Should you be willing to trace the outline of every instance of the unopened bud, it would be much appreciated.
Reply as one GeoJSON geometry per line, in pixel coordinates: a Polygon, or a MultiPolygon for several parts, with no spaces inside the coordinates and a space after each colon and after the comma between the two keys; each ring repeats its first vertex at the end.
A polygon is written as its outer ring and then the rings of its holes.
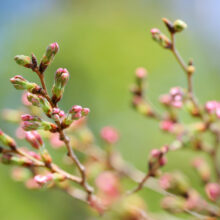
{"type": "Polygon", "coordinates": [[[103,128],[102,127],[100,134],[101,138],[106,142],[110,144],[114,144],[118,141],[119,137],[119,133],[118,132],[115,128],[108,126],[103,128]]]}
{"type": "Polygon", "coordinates": [[[136,77],[142,79],[146,78],[147,74],[147,70],[145,68],[141,67],[140,67],[136,69],[136,77]]]}
{"type": "Polygon", "coordinates": [[[55,76],[55,80],[52,90],[52,95],[53,93],[52,100],[55,104],[56,103],[62,98],[64,92],[64,88],[67,83],[69,79],[69,71],[68,73],[67,69],[60,68],[56,71],[55,76]]]}
{"type": "Polygon", "coordinates": [[[189,184],[185,177],[181,173],[177,172],[173,172],[175,173],[166,173],[163,175],[161,177],[159,182],[161,187],[165,190],[172,193],[180,195],[186,195],[186,194],[189,189],[189,184]]]}
{"type": "Polygon", "coordinates": [[[31,147],[37,148],[35,149],[39,149],[43,144],[43,141],[39,133],[35,131],[28,131],[30,132],[26,132],[25,135],[26,140],[33,146],[31,147]]]}
{"type": "Polygon", "coordinates": [[[185,207],[184,208],[185,202],[185,200],[184,199],[170,196],[166,196],[162,201],[161,205],[163,209],[164,209],[172,213],[179,213],[183,211],[185,207]]]}
{"type": "Polygon", "coordinates": [[[173,25],[174,25],[174,28],[175,32],[180,32],[187,28],[187,25],[184,21],[180,20],[176,20],[173,25]]]}
{"type": "Polygon", "coordinates": [[[0,129],[0,142],[1,142],[5,145],[13,149],[14,148],[16,148],[16,142],[11,137],[6,134],[0,129]]]}
{"type": "Polygon", "coordinates": [[[47,47],[47,48],[46,52],[43,57],[41,61],[39,69],[42,74],[46,69],[49,64],[53,61],[54,57],[58,51],[59,49],[59,45],[57,43],[53,43],[51,44],[47,47]]]}
{"type": "Polygon", "coordinates": [[[43,149],[41,149],[40,153],[43,161],[47,164],[50,164],[52,161],[51,155],[49,153],[44,147],[43,149]]]}
{"type": "Polygon", "coordinates": [[[30,57],[28,56],[22,55],[18,55],[14,57],[14,59],[16,62],[16,63],[20,65],[28,68],[32,67],[32,61],[30,57]]]}
{"type": "Polygon", "coordinates": [[[154,28],[152,29],[151,30],[152,38],[157,42],[164,48],[168,48],[167,49],[171,48],[172,43],[171,42],[165,35],[161,33],[159,29],[154,28]]]}
{"type": "Polygon", "coordinates": [[[52,108],[49,102],[48,102],[46,98],[39,96],[39,101],[43,110],[45,114],[49,116],[51,114],[52,110],[52,108]]]}
{"type": "Polygon", "coordinates": [[[34,106],[38,106],[39,108],[40,104],[40,101],[38,97],[38,96],[35,95],[31,93],[28,93],[27,96],[27,100],[34,106]]]}
{"type": "Polygon", "coordinates": [[[207,195],[210,200],[215,201],[219,199],[220,199],[220,184],[216,183],[209,183],[205,186],[205,190],[207,195]]]}
{"type": "Polygon", "coordinates": [[[3,154],[2,157],[2,162],[5,164],[9,164],[23,166],[31,166],[33,164],[32,161],[25,157],[22,157],[14,156],[10,154],[3,154]]]}
{"type": "Polygon", "coordinates": [[[192,163],[192,165],[196,170],[201,178],[204,182],[208,182],[210,180],[211,176],[211,170],[209,164],[202,158],[195,158],[192,163]]]}
{"type": "Polygon", "coordinates": [[[10,80],[14,87],[19,90],[28,90],[30,92],[37,93],[40,89],[40,88],[36,83],[32,83],[28,81],[21,76],[19,75],[17,75],[12,78],[10,80]]]}

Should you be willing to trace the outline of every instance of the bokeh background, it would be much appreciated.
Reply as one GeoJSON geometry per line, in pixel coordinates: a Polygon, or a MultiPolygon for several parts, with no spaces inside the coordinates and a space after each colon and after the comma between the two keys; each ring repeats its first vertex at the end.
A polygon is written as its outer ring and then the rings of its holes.
{"type": "MultiPolygon", "coordinates": [[[[202,103],[209,99],[219,99],[220,64],[219,60],[220,40],[220,27],[219,18],[220,2],[216,0],[207,1],[203,0],[109,0],[41,0],[35,1],[23,0],[17,1],[1,1],[0,10],[0,108],[17,108],[21,105],[20,100],[21,93],[15,90],[9,83],[9,79],[16,74],[23,74],[28,80],[37,80],[37,77],[15,64],[13,57],[18,54],[24,54],[29,55],[32,51],[40,58],[48,44],[55,41],[59,43],[61,49],[52,65],[46,73],[46,81],[51,87],[55,70],[59,67],[66,67],[72,75],[66,90],[62,104],[66,110],[73,104],[78,104],[90,107],[89,126],[94,132],[99,143],[99,130],[106,125],[113,125],[120,131],[121,139],[117,147],[126,160],[130,162],[143,171],[146,169],[146,158],[151,148],[159,147],[172,140],[158,130],[158,124],[137,114],[130,106],[131,97],[128,88],[134,79],[134,70],[140,66],[147,67],[149,74],[149,96],[158,109],[158,94],[165,93],[173,86],[186,86],[185,76],[171,54],[152,41],[149,31],[153,27],[158,27],[165,32],[161,18],[166,17],[172,20],[179,18],[185,21],[188,25],[188,30],[178,36],[177,43],[179,49],[185,59],[193,58],[196,66],[196,73],[194,79],[195,91],[202,103]]],[[[16,183],[11,180],[8,167],[0,165],[0,220],[22,220],[46,220],[50,219],[57,220],[63,219],[72,220],[97,219],[98,217],[91,214],[85,205],[58,191],[29,191],[21,184],[16,183]]],[[[182,169],[191,179],[193,185],[199,187],[199,183],[195,179],[195,174],[190,168],[190,160],[194,153],[183,151],[169,155],[169,161],[166,170],[182,169]]],[[[146,201],[150,201],[148,206],[150,211],[158,213],[160,195],[150,190],[144,190],[143,194],[146,201]]],[[[12,135],[15,128],[0,120],[0,127],[12,135]]]]}

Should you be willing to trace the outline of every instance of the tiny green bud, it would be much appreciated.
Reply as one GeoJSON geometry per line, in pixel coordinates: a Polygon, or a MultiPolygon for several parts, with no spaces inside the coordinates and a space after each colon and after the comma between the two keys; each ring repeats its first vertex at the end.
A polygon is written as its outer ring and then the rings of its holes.
{"type": "Polygon", "coordinates": [[[175,32],[180,32],[187,28],[187,25],[184,21],[180,20],[176,20],[174,23],[174,28],[175,32]]]}
{"type": "Polygon", "coordinates": [[[28,56],[22,55],[18,55],[14,57],[14,59],[18,65],[19,65],[29,68],[32,66],[32,59],[28,56]]]}

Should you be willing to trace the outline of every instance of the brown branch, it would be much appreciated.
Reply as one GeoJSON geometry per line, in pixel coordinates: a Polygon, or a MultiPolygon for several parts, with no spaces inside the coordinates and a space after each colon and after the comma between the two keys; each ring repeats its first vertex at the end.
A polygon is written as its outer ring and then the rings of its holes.
{"type": "MultiPolygon", "coordinates": [[[[81,175],[81,181],[78,182],[85,190],[87,193],[87,200],[90,201],[92,193],[93,193],[93,189],[87,182],[86,177],[86,173],[85,168],[81,163],[78,158],[75,154],[70,144],[69,138],[66,136],[61,125],[60,121],[56,120],[55,121],[55,122],[58,127],[58,131],[60,135],[60,139],[65,143],[68,153],[68,155],[72,160],[77,167],[81,175]]],[[[47,99],[51,106],[52,107],[56,107],[56,104],[54,104],[48,94],[45,82],[43,73],[40,72],[38,68],[36,68],[32,71],[36,72],[39,77],[45,94],[44,95],[46,99],[47,99]]]]}

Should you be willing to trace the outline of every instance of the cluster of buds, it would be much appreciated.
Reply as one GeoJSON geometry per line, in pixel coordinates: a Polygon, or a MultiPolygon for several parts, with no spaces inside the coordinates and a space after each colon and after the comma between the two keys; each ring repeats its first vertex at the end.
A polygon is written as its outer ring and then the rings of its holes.
{"type": "Polygon", "coordinates": [[[88,108],[83,108],[82,106],[78,105],[74,105],[69,111],[67,116],[63,119],[62,124],[63,127],[67,127],[71,125],[73,121],[78,120],[84,117],[85,116],[86,116],[90,113],[90,109],[88,108]]]}
{"type": "Polygon", "coordinates": [[[135,74],[135,83],[132,89],[132,104],[137,111],[142,114],[158,121],[161,129],[174,135],[175,139],[171,144],[165,145],[160,149],[153,149],[149,156],[147,173],[142,173],[122,159],[121,155],[112,146],[119,141],[119,134],[117,130],[109,126],[102,128],[100,135],[106,147],[97,147],[93,139],[93,134],[86,125],[85,118],[91,110],[75,104],[67,113],[58,107],[58,103],[63,96],[65,87],[69,79],[69,72],[64,68],[57,69],[51,95],[48,94],[44,79],[44,72],[60,48],[56,42],[49,45],[39,65],[34,54],[30,57],[22,55],[15,56],[15,61],[20,65],[30,69],[37,74],[41,82],[41,86],[28,81],[18,74],[10,80],[16,89],[25,90],[22,100],[26,107],[24,111],[4,113],[4,117],[13,122],[22,123],[17,134],[24,139],[33,147],[35,151],[24,148],[19,148],[13,139],[0,130],[0,142],[9,148],[0,147],[1,163],[16,165],[19,169],[16,178],[24,180],[27,187],[32,188],[50,187],[56,185],[72,196],[84,201],[101,214],[111,209],[117,211],[113,218],[124,219],[134,219],[138,220],[149,219],[145,204],[139,195],[133,193],[142,189],[149,178],[159,178],[159,193],[162,189],[169,194],[162,200],[162,207],[166,210],[173,213],[186,212],[198,212],[197,216],[205,214],[205,219],[217,220],[220,216],[220,210],[218,206],[212,206],[193,188],[188,180],[181,172],[163,173],[162,167],[167,163],[166,154],[170,151],[174,151],[188,145],[192,145],[191,149],[203,151],[211,157],[216,173],[215,178],[211,173],[212,169],[205,159],[197,158],[193,161],[193,166],[199,175],[207,197],[214,204],[218,204],[220,197],[220,173],[217,155],[220,141],[220,129],[216,119],[220,117],[220,103],[215,101],[208,101],[202,109],[193,94],[191,78],[195,68],[191,60],[187,65],[183,62],[175,47],[174,35],[184,30],[187,26],[183,21],[179,20],[172,22],[164,18],[163,21],[171,35],[170,39],[156,28],[151,30],[152,38],[163,47],[172,51],[187,74],[188,90],[184,90],[179,87],[171,88],[169,93],[161,96],[160,101],[166,108],[162,114],[156,111],[149,100],[145,95],[147,72],[145,68],[137,68],[135,74]],[[65,146],[67,150],[64,160],[65,164],[76,166],[76,174],[71,174],[59,167],[44,144],[42,137],[48,138],[53,148],[60,146],[65,146]],[[196,122],[191,124],[184,123],[176,109],[182,109],[183,105],[189,107],[191,116],[198,116],[196,122]],[[133,191],[129,191],[124,195],[123,180],[128,177],[137,182],[137,186],[133,191]],[[211,148],[203,139],[207,132],[215,137],[215,145],[211,144],[211,148]],[[95,180],[96,195],[89,184],[90,180],[95,180]],[[83,164],[75,153],[75,149],[83,154],[82,158],[83,164]],[[42,111],[50,121],[46,121],[41,118],[42,111]],[[31,172],[27,173],[23,172],[24,168],[31,172]],[[36,130],[41,130],[39,134],[36,130]],[[139,181],[142,175],[143,179],[139,181]]]}
{"type": "Polygon", "coordinates": [[[149,160],[148,165],[148,169],[149,167],[148,174],[149,172],[151,176],[153,176],[157,175],[157,170],[158,172],[159,168],[163,167],[167,162],[166,156],[165,156],[169,150],[169,146],[166,145],[164,146],[160,149],[154,149],[151,151],[149,160]]]}
{"type": "Polygon", "coordinates": [[[184,94],[181,88],[179,87],[173,87],[172,89],[171,87],[169,94],[162,95],[160,98],[160,102],[164,105],[168,107],[181,108],[183,104],[183,102],[184,94]]]}

